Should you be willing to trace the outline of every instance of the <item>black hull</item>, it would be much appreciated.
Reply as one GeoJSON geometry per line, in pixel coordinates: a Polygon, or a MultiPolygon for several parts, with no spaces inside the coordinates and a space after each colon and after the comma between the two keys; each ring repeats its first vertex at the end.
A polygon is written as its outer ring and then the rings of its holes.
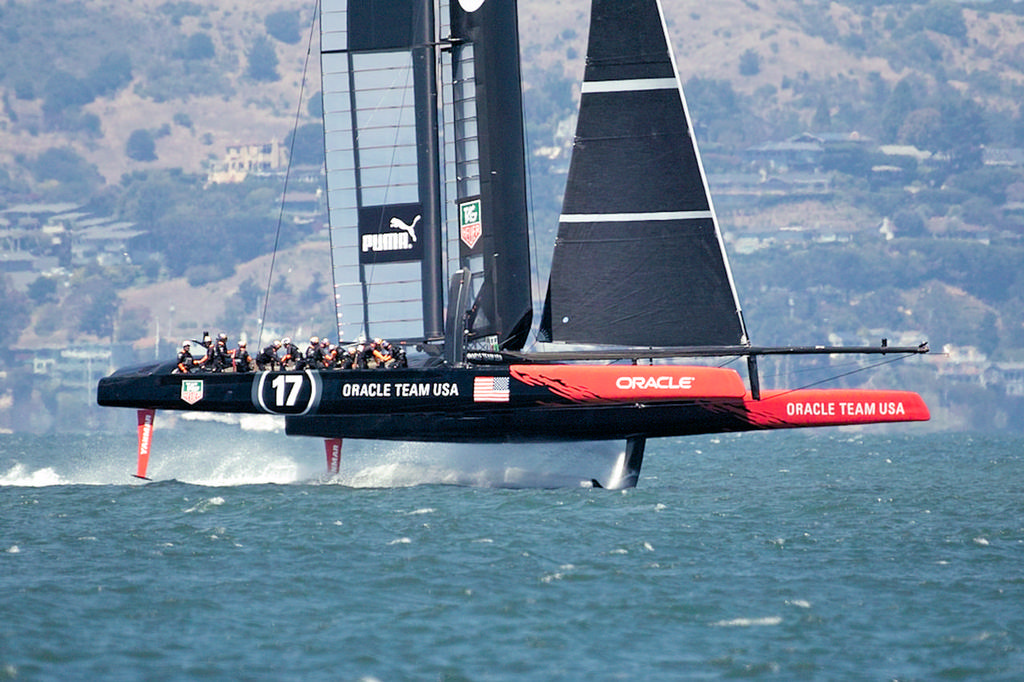
{"type": "MultiPolygon", "coordinates": [[[[170,374],[171,365],[127,369],[99,381],[98,403],[105,406],[235,413],[268,413],[285,415],[288,435],[402,441],[441,442],[526,442],[622,439],[636,435],[655,436],[687,435],[754,428],[731,414],[709,411],[705,400],[660,404],[609,402],[586,405],[552,393],[545,387],[518,385],[502,403],[474,400],[474,380],[495,377],[509,382],[509,368],[466,369],[458,368],[292,372],[170,374]],[[202,381],[202,396],[191,405],[183,400],[189,382],[202,381]],[[288,404],[291,390],[296,389],[294,404],[288,404]]],[[[504,393],[490,399],[503,400],[504,393]]],[[[743,401],[732,401],[738,409],[743,401]]]]}
{"type": "MultiPolygon", "coordinates": [[[[286,431],[288,435],[424,442],[497,443],[603,440],[621,440],[632,437],[663,437],[752,430],[759,427],[729,414],[710,411],[707,405],[679,403],[653,406],[631,405],[536,407],[453,414],[446,412],[418,412],[409,414],[319,415],[286,418],[286,431]]],[[[733,406],[742,407],[739,400],[733,406]]]]}
{"type": "Polygon", "coordinates": [[[688,366],[564,365],[376,370],[342,370],[235,373],[170,374],[173,364],[126,369],[99,381],[98,402],[105,406],[235,413],[264,413],[284,415],[288,435],[399,441],[487,443],[592,440],[679,436],[752,430],[920,420],[929,418],[927,409],[917,394],[900,391],[817,390],[766,391],[755,400],[733,370],[688,366]]]}

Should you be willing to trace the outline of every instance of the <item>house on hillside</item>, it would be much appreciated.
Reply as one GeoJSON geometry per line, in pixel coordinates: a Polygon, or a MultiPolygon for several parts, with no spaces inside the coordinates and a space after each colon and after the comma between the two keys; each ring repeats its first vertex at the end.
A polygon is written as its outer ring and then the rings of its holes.
{"type": "Polygon", "coordinates": [[[772,142],[749,148],[742,153],[747,162],[767,171],[790,172],[811,172],[828,167],[842,167],[848,165],[851,158],[856,159],[875,147],[874,141],[855,132],[843,133],[804,133],[780,142],[772,142]]]}
{"type": "Polygon", "coordinates": [[[227,146],[224,156],[213,163],[207,177],[207,184],[231,184],[243,182],[249,174],[261,175],[277,172],[284,168],[287,162],[287,152],[278,140],[265,143],[236,144],[227,146]]]}
{"type": "Polygon", "coordinates": [[[824,154],[824,142],[819,138],[806,133],[780,142],[770,142],[746,149],[742,155],[746,161],[754,165],[767,170],[794,170],[811,171],[821,167],[824,154]]]}
{"type": "Polygon", "coordinates": [[[983,165],[988,166],[1015,167],[1024,167],[1024,149],[1018,148],[995,148],[983,147],[982,152],[983,165]]]}

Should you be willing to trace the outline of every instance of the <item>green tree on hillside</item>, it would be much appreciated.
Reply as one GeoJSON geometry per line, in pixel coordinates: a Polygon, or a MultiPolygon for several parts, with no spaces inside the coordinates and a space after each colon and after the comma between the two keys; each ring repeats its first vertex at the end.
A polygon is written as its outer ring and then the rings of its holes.
{"type": "Polygon", "coordinates": [[[137,129],[131,133],[126,144],[126,155],[130,158],[137,161],[154,161],[158,158],[155,151],[156,147],[153,135],[148,130],[142,129],[137,129]]]}
{"type": "Polygon", "coordinates": [[[821,95],[814,115],[812,119],[812,130],[816,132],[830,132],[832,124],[830,108],[827,99],[825,95],[821,95]]]}
{"type": "Polygon", "coordinates": [[[288,44],[295,44],[299,42],[301,38],[299,27],[299,12],[283,10],[269,14],[265,20],[265,27],[269,35],[279,41],[288,44]]]}
{"type": "Polygon", "coordinates": [[[42,110],[46,124],[52,129],[60,129],[66,112],[76,112],[80,107],[93,101],[94,97],[93,90],[87,82],[65,71],[56,71],[48,79],[44,86],[42,110]]]}
{"type": "Polygon", "coordinates": [[[914,146],[920,149],[937,150],[943,125],[941,113],[933,107],[925,107],[911,112],[905,117],[896,139],[897,141],[914,146]]]}
{"type": "MultiPolygon", "coordinates": [[[[122,179],[122,189],[117,212],[119,219],[133,222],[145,227],[149,233],[138,246],[139,251],[161,254],[170,275],[177,277],[189,271],[192,278],[221,277],[235,265],[273,250],[281,187],[278,181],[251,181],[238,185],[203,187],[204,178],[170,171],[132,173],[122,179]],[[183,241],[197,246],[182,247],[183,241]],[[199,266],[214,266],[194,270],[199,266]]],[[[300,231],[289,229],[282,234],[281,249],[303,236],[300,231]]]]}
{"type": "Polygon", "coordinates": [[[95,167],[69,147],[47,149],[28,165],[37,181],[44,182],[52,180],[62,183],[69,183],[78,182],[84,179],[92,183],[93,181],[102,182],[102,178],[95,167]]]}
{"type": "Polygon", "coordinates": [[[755,76],[760,72],[761,64],[761,57],[754,49],[748,49],[740,55],[739,71],[740,75],[747,76],[755,76]]]}
{"type": "Polygon", "coordinates": [[[197,17],[203,15],[203,6],[190,0],[180,0],[176,1],[168,1],[161,4],[158,8],[159,11],[169,16],[173,26],[180,26],[184,18],[191,16],[197,17]]]}
{"type": "Polygon", "coordinates": [[[962,172],[971,168],[980,167],[982,160],[982,147],[990,140],[983,110],[975,101],[963,97],[953,89],[940,104],[944,124],[942,136],[940,140],[940,148],[949,154],[951,166],[954,170],[962,172]]]}
{"type": "Polygon", "coordinates": [[[322,123],[310,123],[301,126],[290,134],[285,143],[292,151],[291,159],[293,164],[298,165],[319,166],[323,164],[325,159],[324,144],[324,131],[322,123]]]}
{"type": "Polygon", "coordinates": [[[209,35],[205,33],[195,33],[188,37],[184,51],[184,57],[188,60],[207,60],[212,59],[215,55],[215,47],[213,42],[209,35]]]}
{"type": "Polygon", "coordinates": [[[0,338],[8,340],[17,339],[29,323],[31,306],[29,299],[22,293],[14,288],[9,276],[4,275],[0,277],[0,338]]]}
{"type": "Polygon", "coordinates": [[[51,195],[53,198],[66,199],[87,199],[104,183],[104,179],[95,166],[80,156],[70,147],[47,149],[34,160],[25,162],[25,166],[29,169],[35,180],[41,183],[56,182],[57,186],[51,195]]]}
{"type": "Polygon", "coordinates": [[[103,338],[110,338],[113,342],[114,326],[120,304],[120,301],[115,291],[109,286],[92,286],[93,290],[81,319],[79,328],[83,333],[90,334],[103,338]]]}
{"type": "Polygon", "coordinates": [[[41,276],[28,285],[27,294],[34,304],[38,306],[49,302],[53,302],[57,301],[57,285],[56,280],[52,277],[41,276]]]}
{"type": "Polygon", "coordinates": [[[94,96],[104,96],[112,94],[129,84],[132,79],[132,61],[129,54],[123,51],[114,51],[104,55],[99,64],[89,75],[87,82],[94,96]]]}
{"type": "Polygon", "coordinates": [[[926,29],[961,40],[967,39],[967,29],[961,5],[949,0],[936,0],[923,7],[919,7],[908,16],[903,29],[910,33],[916,33],[922,29],[926,29]]]}
{"type": "Polygon", "coordinates": [[[684,89],[693,119],[693,124],[699,132],[699,137],[713,142],[739,146],[749,144],[754,140],[758,139],[759,129],[750,123],[756,120],[747,103],[733,88],[729,81],[693,77],[684,84],[684,89]]]}
{"type": "Polygon", "coordinates": [[[280,76],[277,72],[278,59],[273,46],[264,35],[255,40],[247,55],[248,61],[247,76],[257,82],[274,82],[280,80],[280,76]]]}
{"type": "Polygon", "coordinates": [[[892,90],[883,108],[881,125],[882,129],[881,137],[883,142],[891,143],[897,140],[907,116],[918,107],[910,83],[907,79],[903,79],[892,90]]]}

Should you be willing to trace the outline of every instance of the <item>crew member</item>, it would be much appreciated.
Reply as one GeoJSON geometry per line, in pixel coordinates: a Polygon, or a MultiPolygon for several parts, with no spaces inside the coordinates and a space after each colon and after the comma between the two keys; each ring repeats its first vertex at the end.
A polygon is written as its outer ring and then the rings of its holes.
{"type": "Polygon", "coordinates": [[[340,356],[341,356],[340,367],[343,369],[361,369],[362,345],[354,345],[341,351],[340,356]]]}
{"type": "Polygon", "coordinates": [[[252,361],[247,349],[247,344],[244,340],[238,342],[238,347],[232,351],[232,362],[235,372],[247,372],[252,371],[251,363],[252,361]]]}
{"type": "Polygon", "coordinates": [[[376,368],[374,352],[373,341],[362,344],[359,348],[358,352],[359,356],[359,368],[376,368]]]}
{"type": "Polygon", "coordinates": [[[302,359],[302,367],[297,366],[296,369],[304,369],[308,368],[313,369],[318,368],[322,368],[322,354],[318,336],[311,336],[309,344],[302,359]]]}
{"type": "Polygon", "coordinates": [[[387,367],[392,358],[389,353],[390,345],[389,343],[379,338],[375,338],[371,346],[371,352],[378,368],[382,368],[387,367]]]}
{"type": "Polygon", "coordinates": [[[194,359],[190,352],[190,342],[186,340],[182,343],[182,348],[178,356],[176,371],[174,372],[184,374],[189,373],[192,371],[195,365],[194,359]]]}
{"type": "Polygon", "coordinates": [[[326,369],[332,368],[334,364],[335,356],[334,348],[326,337],[321,339],[320,346],[320,367],[326,369]]]}
{"type": "Polygon", "coordinates": [[[232,359],[231,354],[227,347],[227,342],[228,338],[226,333],[220,333],[212,349],[212,371],[218,372],[222,372],[232,366],[232,359]]]}
{"type": "Polygon", "coordinates": [[[293,343],[289,337],[285,337],[282,341],[282,351],[284,354],[281,359],[281,369],[285,370],[289,368],[289,364],[294,364],[297,369],[301,359],[298,347],[293,343]]]}
{"type": "Polygon", "coordinates": [[[278,355],[278,351],[282,346],[281,340],[276,340],[266,347],[256,356],[255,360],[258,370],[263,371],[268,369],[272,371],[277,367],[281,365],[281,360],[278,355]]]}
{"type": "Polygon", "coordinates": [[[329,344],[326,350],[325,363],[328,368],[337,369],[341,367],[342,357],[342,351],[339,345],[329,344]]]}
{"type": "Polygon", "coordinates": [[[195,362],[195,368],[208,371],[212,371],[213,367],[213,341],[208,332],[204,331],[203,340],[199,343],[205,349],[203,357],[196,361],[195,362]]]}
{"type": "Polygon", "coordinates": [[[393,359],[392,368],[408,368],[408,362],[405,348],[401,345],[393,346],[391,352],[393,359]]]}

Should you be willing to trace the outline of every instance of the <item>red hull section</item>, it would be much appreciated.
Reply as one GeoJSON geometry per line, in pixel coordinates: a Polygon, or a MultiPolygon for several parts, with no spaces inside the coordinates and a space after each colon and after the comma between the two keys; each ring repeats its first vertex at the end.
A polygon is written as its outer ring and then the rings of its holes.
{"type": "Polygon", "coordinates": [[[929,410],[920,395],[912,392],[887,390],[828,389],[806,389],[802,390],[779,390],[763,391],[760,400],[753,400],[749,394],[745,397],[741,409],[744,419],[756,428],[767,429],[851,425],[894,422],[925,421],[930,419],[929,410]]]}
{"type": "Polygon", "coordinates": [[[526,385],[545,388],[556,395],[574,402],[590,402],[655,401],[708,398],[741,398],[747,391],[739,375],[734,370],[700,366],[558,365],[511,365],[510,377],[526,385]]]}

